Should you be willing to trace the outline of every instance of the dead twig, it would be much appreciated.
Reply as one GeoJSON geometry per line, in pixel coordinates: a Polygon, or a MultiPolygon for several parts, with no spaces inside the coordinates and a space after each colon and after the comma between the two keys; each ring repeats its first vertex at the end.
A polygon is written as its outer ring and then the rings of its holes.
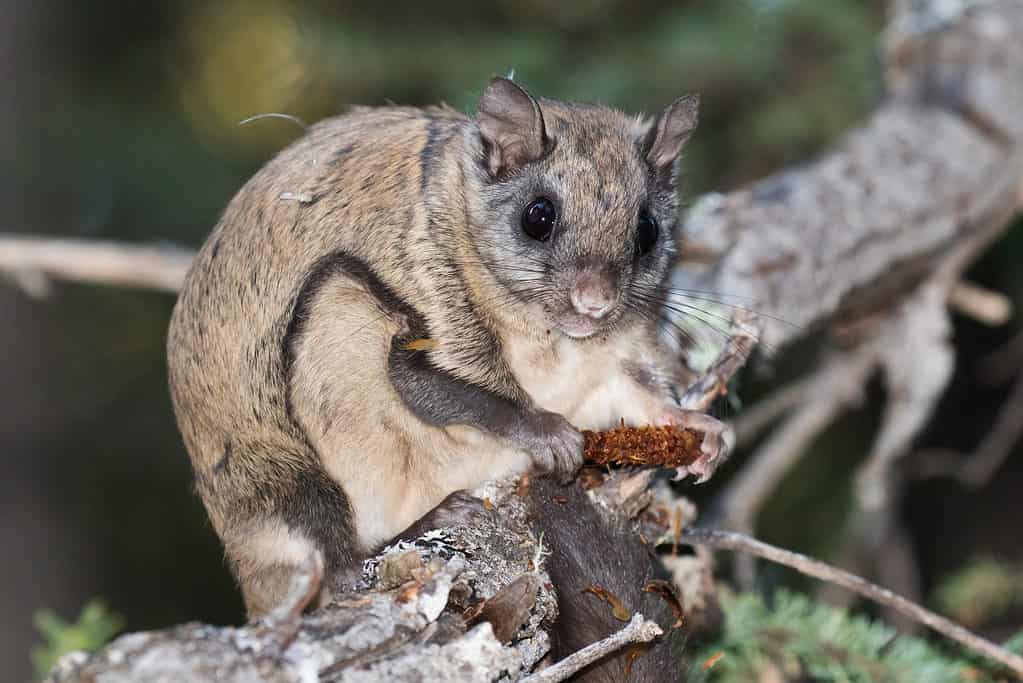
{"type": "Polygon", "coordinates": [[[751,460],[722,493],[719,504],[729,522],[744,530],[750,530],[760,508],[788,470],[800,458],[806,447],[846,406],[859,402],[865,382],[875,366],[874,353],[859,352],[834,356],[808,386],[801,405],[767,440],[754,454],[751,460]]]}
{"type": "Polygon", "coordinates": [[[949,297],[949,306],[958,313],[965,315],[983,324],[993,327],[1001,326],[1011,318],[1013,311],[1013,305],[1011,299],[1004,294],[980,286],[966,281],[961,281],[952,288],[949,297]]]}
{"type": "Polygon", "coordinates": [[[949,343],[951,328],[946,309],[947,289],[938,282],[929,282],[901,306],[892,318],[884,323],[873,347],[884,377],[887,395],[881,427],[875,439],[869,456],[859,467],[856,476],[855,496],[858,512],[874,512],[888,506],[895,496],[899,479],[892,473],[895,462],[907,452],[914,438],[925,425],[951,378],[955,361],[954,352],[949,343]]]}
{"type": "Polygon", "coordinates": [[[1017,377],[1008,397],[1001,407],[994,423],[972,455],[967,456],[951,450],[930,450],[919,453],[920,463],[917,468],[920,477],[951,476],[969,489],[977,489],[985,485],[1011,454],[1014,448],[1023,438],[1023,373],[1017,377]]]}
{"type": "Polygon", "coordinates": [[[731,318],[729,336],[725,346],[711,365],[694,384],[687,388],[680,400],[680,405],[684,408],[706,412],[717,398],[726,394],[732,377],[744,366],[759,340],[759,330],[754,312],[744,309],[738,309],[731,318]]]}
{"type": "Polygon", "coordinates": [[[749,442],[773,423],[780,417],[803,403],[812,383],[810,377],[792,382],[775,391],[746,409],[732,421],[732,427],[736,437],[736,444],[740,446],[749,442]]]}
{"type": "MultiPolygon", "coordinates": [[[[978,292],[965,289],[961,274],[1005,228],[1016,211],[1016,181],[1023,173],[1023,154],[1013,151],[999,164],[960,221],[960,229],[966,238],[940,256],[929,276],[878,327],[874,340],[866,342],[876,350],[877,361],[882,370],[887,394],[881,426],[868,456],[855,473],[855,503],[847,527],[853,531],[846,541],[843,554],[863,559],[863,574],[880,579],[909,597],[916,597],[920,586],[916,562],[894,506],[902,488],[903,478],[894,465],[909,452],[915,438],[928,422],[951,379],[955,362],[948,309],[964,303],[963,291],[972,291],[972,300],[978,309],[982,298],[978,292]]],[[[897,626],[902,619],[899,614],[885,615],[897,626]]]]}
{"type": "Polygon", "coordinates": [[[1023,436],[1023,374],[1015,382],[1009,396],[1001,408],[993,426],[988,432],[975,453],[967,462],[958,478],[972,488],[978,488],[984,485],[999,468],[1023,436]]]}
{"type": "Polygon", "coordinates": [[[891,608],[972,650],[1007,667],[1023,680],[1023,658],[973,633],[961,626],[899,595],[855,575],[804,555],[773,546],[741,533],[690,527],[682,531],[681,541],[691,545],[703,545],[750,554],[794,569],[803,574],[839,585],[879,604],[891,608]]]}
{"type": "Polygon", "coordinates": [[[549,667],[522,680],[522,683],[554,683],[565,680],[588,665],[630,644],[648,642],[662,634],[661,628],[654,622],[646,620],[643,615],[636,613],[624,628],[604,639],[596,642],[566,657],[549,667]]]}
{"type": "Polygon", "coordinates": [[[171,292],[179,291],[194,255],[189,249],[171,246],[134,245],[107,241],[29,237],[0,237],[0,271],[8,273],[31,295],[43,297],[49,292],[48,278],[107,285],[139,287],[171,292]]]}

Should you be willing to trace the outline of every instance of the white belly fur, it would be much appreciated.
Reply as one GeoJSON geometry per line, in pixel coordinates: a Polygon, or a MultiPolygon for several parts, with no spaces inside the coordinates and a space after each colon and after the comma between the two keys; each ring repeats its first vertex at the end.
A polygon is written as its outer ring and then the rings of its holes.
{"type": "MultiPolygon", "coordinates": [[[[395,411],[388,411],[395,430],[368,429],[357,436],[350,434],[325,451],[339,454],[326,463],[332,477],[342,483],[352,505],[361,544],[368,549],[395,536],[432,509],[453,491],[474,489],[487,482],[520,474],[530,467],[529,454],[507,446],[497,438],[467,427],[427,428],[395,401],[395,411]],[[365,455],[370,453],[381,460],[369,465],[365,455]]],[[[605,429],[618,426],[623,419],[629,425],[651,424],[661,416],[666,400],[649,392],[624,372],[623,362],[634,356],[632,339],[624,338],[612,343],[583,344],[562,336],[542,345],[535,340],[506,340],[503,348],[514,375],[539,407],[562,414],[579,429],[605,429]]]]}
{"type": "Polygon", "coordinates": [[[635,339],[624,337],[608,343],[583,343],[560,335],[547,344],[538,344],[535,339],[513,338],[505,342],[506,359],[519,382],[539,406],[563,415],[579,429],[605,429],[617,426],[623,421],[629,425],[651,424],[659,418],[665,406],[665,399],[654,395],[624,372],[624,363],[635,358],[635,339]]]}

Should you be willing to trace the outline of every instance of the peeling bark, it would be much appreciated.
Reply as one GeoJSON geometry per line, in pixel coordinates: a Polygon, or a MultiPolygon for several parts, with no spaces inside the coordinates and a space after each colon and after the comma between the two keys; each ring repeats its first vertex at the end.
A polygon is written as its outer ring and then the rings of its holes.
{"type": "MultiPolygon", "coordinates": [[[[411,543],[404,543],[365,563],[362,589],[301,619],[296,631],[282,633],[282,623],[255,623],[240,627],[218,627],[191,623],[167,630],[123,635],[92,656],[76,653],[63,658],[48,680],[52,683],[96,681],[106,683],[190,681],[307,683],[313,681],[472,681],[515,680],[520,673],[532,669],[548,650],[548,637],[541,624],[556,614],[556,598],[544,571],[533,566],[541,548],[527,526],[525,506],[508,486],[495,486],[481,492],[495,504],[494,518],[471,527],[433,531],[411,543]],[[489,599],[522,576],[536,576],[536,601],[514,632],[515,644],[500,643],[490,622],[480,621],[468,628],[461,613],[475,603],[489,599]],[[411,564],[419,570],[393,570],[389,564],[410,566],[400,558],[413,551],[423,560],[411,564]]],[[[498,630],[510,631],[506,622],[498,630]]]]}

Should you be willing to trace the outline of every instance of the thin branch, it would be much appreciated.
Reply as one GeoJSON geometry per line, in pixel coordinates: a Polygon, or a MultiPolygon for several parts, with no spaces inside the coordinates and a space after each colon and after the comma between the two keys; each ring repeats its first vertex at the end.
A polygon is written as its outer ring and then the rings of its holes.
{"type": "Polygon", "coordinates": [[[32,293],[43,294],[46,290],[45,278],[49,277],[72,281],[119,286],[131,286],[174,292],[180,288],[194,255],[191,251],[179,247],[134,245],[106,241],[28,237],[0,237],[0,271],[9,273],[32,293]]]}
{"type": "Polygon", "coordinates": [[[938,279],[927,282],[896,310],[895,314],[885,322],[872,345],[882,369],[887,393],[881,426],[874,440],[869,456],[857,469],[855,492],[856,510],[853,515],[882,510],[895,498],[899,482],[893,471],[894,464],[907,452],[914,438],[926,424],[952,376],[955,363],[955,355],[949,341],[951,326],[946,310],[947,289],[938,279]]]}
{"type": "Polygon", "coordinates": [[[789,469],[802,455],[808,445],[839,413],[846,406],[859,400],[866,379],[875,366],[876,360],[871,350],[860,350],[860,352],[836,356],[818,374],[806,391],[800,408],[781,425],[754,454],[751,460],[721,494],[720,504],[729,523],[749,532],[761,506],[789,469]]]}
{"type": "Polygon", "coordinates": [[[960,478],[972,488],[978,488],[986,483],[1011,453],[1014,447],[1023,436],[1023,373],[1017,379],[1009,396],[999,412],[994,425],[988,432],[975,453],[966,464],[960,478]]]}
{"type": "Polygon", "coordinates": [[[1023,436],[1023,372],[1017,378],[1008,397],[1001,407],[994,423],[972,455],[963,462],[963,454],[943,449],[925,451],[920,454],[921,463],[918,467],[921,478],[944,475],[951,476],[972,490],[984,486],[1010,455],[1023,436]]]}
{"type": "MultiPolygon", "coordinates": [[[[734,478],[719,497],[719,504],[724,516],[724,523],[745,532],[752,533],[760,510],[772,491],[778,486],[784,476],[803,455],[812,440],[834,420],[843,405],[837,400],[807,401],[776,430],[756,452],[748,464],[734,478]]],[[[746,556],[740,556],[735,559],[733,566],[738,583],[745,589],[751,589],[755,583],[756,569],[754,560],[746,556]]]]}
{"type": "Polygon", "coordinates": [[[730,324],[729,336],[725,346],[711,365],[694,384],[687,388],[680,401],[682,407],[706,412],[717,398],[726,394],[732,377],[744,366],[758,341],[759,331],[755,316],[750,310],[739,309],[733,314],[730,324]]]}
{"type": "Polygon", "coordinates": [[[793,382],[775,391],[744,410],[732,422],[732,426],[735,433],[737,446],[746,444],[771,425],[779,418],[804,402],[812,383],[811,378],[805,378],[793,382]]]}
{"type": "Polygon", "coordinates": [[[973,633],[961,626],[903,597],[853,574],[801,554],[770,545],[741,533],[689,527],[682,532],[680,541],[692,545],[703,545],[746,553],[792,568],[805,575],[839,585],[881,605],[889,607],[974,651],[1007,667],[1023,680],[1023,658],[973,633]]]}
{"type": "Polygon", "coordinates": [[[541,671],[523,679],[521,683],[554,683],[565,680],[590,664],[630,644],[648,642],[662,634],[661,628],[654,622],[647,620],[637,612],[623,629],[604,639],[591,644],[541,671]]]}
{"type": "Polygon", "coordinates": [[[1003,293],[994,291],[966,281],[960,281],[952,289],[949,296],[949,306],[955,311],[987,326],[995,327],[1003,325],[1013,316],[1013,305],[1011,299],[1003,293]]]}

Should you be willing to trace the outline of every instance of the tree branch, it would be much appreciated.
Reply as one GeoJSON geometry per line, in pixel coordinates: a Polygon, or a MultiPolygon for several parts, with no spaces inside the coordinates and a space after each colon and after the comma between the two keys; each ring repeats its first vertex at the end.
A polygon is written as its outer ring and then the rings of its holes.
{"type": "Polygon", "coordinates": [[[799,408],[782,423],[753,455],[746,467],[734,478],[720,495],[717,504],[728,523],[742,530],[751,531],[759,509],[790,467],[797,461],[811,441],[847,406],[861,401],[863,388],[876,363],[873,349],[864,349],[851,354],[835,355],[816,375],[811,386],[807,387],[799,408]]]}
{"type": "Polygon", "coordinates": [[[27,237],[0,237],[0,270],[14,277],[21,286],[34,296],[45,296],[48,291],[48,277],[97,284],[146,288],[172,292],[179,290],[194,255],[190,250],[171,246],[144,246],[105,241],[27,237]]]}
{"type": "Polygon", "coordinates": [[[930,450],[919,453],[920,463],[917,467],[919,477],[950,476],[971,489],[976,489],[986,484],[1012,452],[1023,436],[1023,372],[1015,381],[1006,400],[1000,408],[993,424],[972,454],[967,455],[945,450],[930,450]]]}
{"type": "Polygon", "coordinates": [[[122,635],[93,655],[74,653],[62,659],[47,680],[51,683],[83,683],[96,680],[115,683],[155,680],[185,680],[197,683],[245,683],[255,680],[277,683],[300,681],[412,681],[435,680],[473,682],[529,671],[545,654],[550,644],[542,623],[556,617],[556,600],[547,573],[533,564],[539,547],[526,522],[526,506],[511,484],[492,485],[480,493],[493,502],[494,518],[477,520],[472,526],[432,531],[412,543],[401,543],[365,564],[360,590],[345,594],[330,605],[295,620],[290,612],[308,596],[311,584],[321,570],[319,557],[312,558],[307,576],[295,577],[286,605],[266,620],[239,627],[216,627],[192,623],[168,630],[122,635]],[[510,625],[517,637],[513,646],[499,642],[490,623],[468,625],[461,615],[472,604],[490,599],[524,575],[536,575],[536,598],[523,623],[510,625]]]}
{"type": "Polygon", "coordinates": [[[522,683],[555,683],[565,680],[588,665],[632,643],[643,643],[651,641],[663,632],[656,623],[647,620],[640,614],[635,614],[627,625],[617,632],[576,652],[553,665],[522,680],[522,683]]]}
{"type": "Polygon", "coordinates": [[[746,553],[792,568],[806,575],[839,585],[881,605],[889,607],[976,652],[1009,668],[1018,678],[1023,678],[1023,658],[977,635],[947,619],[890,591],[850,573],[801,554],[779,548],[762,542],[741,533],[688,527],[681,533],[681,541],[691,545],[703,545],[746,553]]]}

